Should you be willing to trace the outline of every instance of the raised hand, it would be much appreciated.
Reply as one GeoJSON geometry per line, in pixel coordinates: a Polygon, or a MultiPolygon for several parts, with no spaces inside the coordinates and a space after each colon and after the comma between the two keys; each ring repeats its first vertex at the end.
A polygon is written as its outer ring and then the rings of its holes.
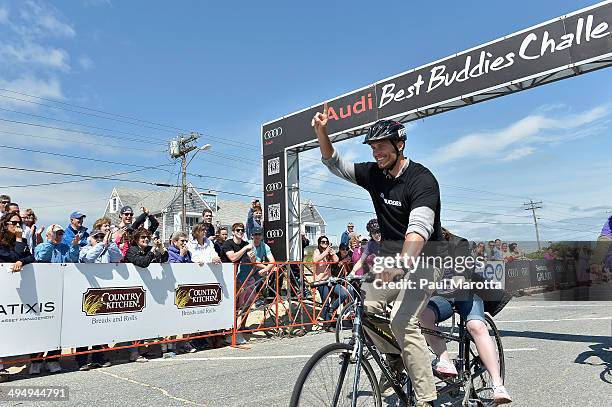
{"type": "Polygon", "coordinates": [[[328,122],[327,107],[327,103],[325,103],[324,106],[324,111],[322,112],[317,112],[313,118],[311,122],[311,125],[317,133],[318,134],[321,132],[326,130],[326,127],[328,122]]]}
{"type": "Polygon", "coordinates": [[[73,247],[74,246],[78,246],[80,242],[81,238],[81,235],[78,233],[76,233],[72,242],[73,247]]]}

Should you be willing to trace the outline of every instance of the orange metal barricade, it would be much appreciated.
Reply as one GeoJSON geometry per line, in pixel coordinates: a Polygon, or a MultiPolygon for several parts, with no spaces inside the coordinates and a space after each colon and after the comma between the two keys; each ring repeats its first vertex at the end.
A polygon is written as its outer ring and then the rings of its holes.
{"type": "MultiPolygon", "coordinates": [[[[0,358],[0,364],[8,365],[94,353],[115,351],[139,347],[181,342],[189,340],[219,336],[232,335],[232,346],[236,346],[236,334],[302,328],[328,322],[336,322],[336,311],[331,315],[331,319],[325,322],[320,318],[325,303],[331,299],[333,291],[329,292],[326,298],[317,300],[319,294],[316,288],[311,288],[310,284],[314,281],[314,273],[310,270],[317,265],[326,264],[331,265],[336,263],[322,262],[276,262],[274,263],[249,263],[235,264],[234,270],[235,292],[233,327],[229,330],[188,334],[179,339],[143,340],[134,341],[130,344],[77,352],[63,353],[57,356],[47,357],[6,357],[0,358]],[[239,265],[246,265],[252,268],[246,279],[239,282],[238,275],[239,265]],[[267,274],[260,276],[254,264],[273,265],[267,274]]],[[[346,276],[350,271],[343,265],[340,276],[346,276]]]]}

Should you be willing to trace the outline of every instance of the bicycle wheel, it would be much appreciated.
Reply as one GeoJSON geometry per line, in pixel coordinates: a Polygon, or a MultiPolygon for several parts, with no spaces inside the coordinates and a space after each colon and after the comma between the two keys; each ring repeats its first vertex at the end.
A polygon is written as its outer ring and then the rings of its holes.
{"type": "MultiPolygon", "coordinates": [[[[487,370],[479,356],[473,339],[469,339],[469,368],[472,381],[472,385],[471,396],[479,399],[485,403],[491,403],[494,397],[493,390],[493,382],[490,374],[487,370]]],[[[485,321],[490,337],[494,345],[497,354],[501,380],[503,384],[505,376],[505,366],[504,355],[501,337],[491,317],[486,313],[485,321]]]]}
{"type": "Polygon", "coordinates": [[[355,313],[355,303],[351,302],[344,307],[341,312],[337,317],[335,337],[337,343],[349,343],[352,337],[353,320],[355,313]]]}
{"type": "MultiPolygon", "coordinates": [[[[353,384],[355,373],[355,360],[351,358],[353,347],[344,343],[332,343],[317,351],[308,361],[302,370],[294,387],[290,402],[290,407],[303,407],[314,406],[318,407],[331,406],[352,406],[353,384]]],[[[357,395],[357,406],[370,406],[381,407],[381,396],[376,376],[371,366],[367,360],[362,358],[360,365],[357,395]]]]}

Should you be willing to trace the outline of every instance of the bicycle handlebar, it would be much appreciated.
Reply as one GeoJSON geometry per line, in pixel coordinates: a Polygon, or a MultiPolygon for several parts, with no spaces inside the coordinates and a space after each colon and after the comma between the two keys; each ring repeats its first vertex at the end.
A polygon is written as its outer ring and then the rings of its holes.
{"type": "Polygon", "coordinates": [[[330,277],[329,279],[316,282],[310,284],[311,287],[314,288],[326,285],[333,285],[341,283],[343,281],[349,282],[350,283],[355,282],[362,281],[362,277],[352,276],[347,276],[346,278],[334,277],[330,277]]]}

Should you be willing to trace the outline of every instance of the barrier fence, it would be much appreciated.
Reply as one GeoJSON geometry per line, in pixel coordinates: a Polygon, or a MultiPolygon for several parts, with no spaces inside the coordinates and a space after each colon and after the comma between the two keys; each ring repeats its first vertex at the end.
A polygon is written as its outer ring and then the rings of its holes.
{"type": "MultiPolygon", "coordinates": [[[[245,278],[239,278],[239,265],[156,264],[145,269],[129,264],[29,264],[19,273],[8,272],[9,264],[0,264],[0,357],[11,357],[39,352],[104,344],[118,344],[111,347],[81,352],[64,353],[63,356],[101,352],[231,334],[233,346],[238,333],[286,333],[327,322],[335,322],[337,311],[330,313],[328,320],[323,320],[324,304],[336,300],[336,294],[329,289],[324,299],[310,285],[315,279],[316,265],[329,265],[333,263],[280,262],[259,264],[272,266],[269,271],[261,275],[252,263],[241,264],[253,268],[245,278]],[[181,334],[183,338],[167,339],[181,334]],[[162,338],[148,340],[142,338],[162,338]]],[[[588,262],[569,258],[564,260],[517,260],[507,263],[493,261],[477,272],[488,280],[501,282],[506,291],[514,294],[530,288],[554,289],[570,287],[594,280],[588,272],[588,262]]],[[[40,358],[23,357],[2,363],[11,364],[40,358]]],[[[345,276],[350,270],[342,265],[333,275],[345,276]]]]}

